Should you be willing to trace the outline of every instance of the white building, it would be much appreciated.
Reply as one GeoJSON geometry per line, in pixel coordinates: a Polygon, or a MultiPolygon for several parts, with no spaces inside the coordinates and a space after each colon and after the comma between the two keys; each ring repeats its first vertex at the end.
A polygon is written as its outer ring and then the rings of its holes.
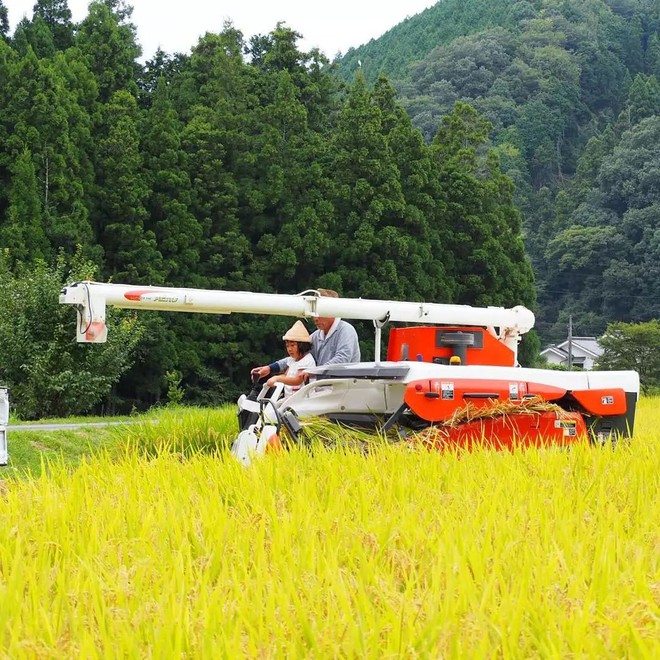
{"type": "MultiPolygon", "coordinates": [[[[602,355],[603,350],[595,337],[573,337],[571,341],[572,343],[572,360],[573,368],[589,370],[593,369],[595,361],[602,355]]],[[[568,339],[558,345],[551,345],[541,351],[540,355],[545,358],[549,364],[568,366],[568,339]]]]}

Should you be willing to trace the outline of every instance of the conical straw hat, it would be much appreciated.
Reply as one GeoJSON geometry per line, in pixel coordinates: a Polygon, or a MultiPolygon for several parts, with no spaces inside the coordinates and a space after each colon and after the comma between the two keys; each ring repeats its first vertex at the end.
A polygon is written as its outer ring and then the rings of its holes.
{"type": "Polygon", "coordinates": [[[299,320],[289,329],[283,337],[284,340],[311,343],[311,338],[303,322],[299,320]]]}

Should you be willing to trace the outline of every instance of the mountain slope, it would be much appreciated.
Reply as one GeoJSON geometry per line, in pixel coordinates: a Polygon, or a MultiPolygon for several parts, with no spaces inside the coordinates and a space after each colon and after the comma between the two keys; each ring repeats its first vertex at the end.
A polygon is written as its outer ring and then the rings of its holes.
{"type": "Polygon", "coordinates": [[[405,75],[410,63],[420,60],[438,45],[449,43],[456,37],[471,34],[485,27],[508,24],[511,20],[511,3],[506,0],[442,0],[435,5],[403,21],[378,38],[358,48],[350,49],[339,61],[341,75],[347,79],[352,79],[360,65],[367,79],[375,79],[381,71],[391,78],[398,79],[405,75]]]}
{"type": "MultiPolygon", "coordinates": [[[[431,142],[442,118],[450,112],[456,102],[468,102],[493,123],[491,137],[498,150],[503,170],[517,183],[516,202],[524,213],[527,249],[535,268],[539,293],[539,328],[546,339],[556,339],[565,334],[565,319],[571,313],[581,334],[600,333],[611,320],[645,320],[656,307],[643,301],[660,299],[660,288],[644,280],[637,264],[653,262],[657,216],[646,210],[658,202],[655,183],[630,175],[621,162],[622,154],[630,154],[636,133],[653,136],[652,125],[639,126],[640,122],[660,114],[658,79],[660,72],[660,3],[654,0],[554,0],[466,2],[447,0],[400,24],[378,40],[351,52],[339,63],[341,73],[349,77],[359,58],[365,75],[372,76],[382,69],[392,77],[403,103],[417,126],[431,142]],[[618,177],[628,183],[628,194],[615,201],[608,188],[613,184],[608,172],[618,167],[618,177]],[[634,210],[637,227],[644,217],[644,228],[633,236],[624,236],[628,214],[634,210]],[[621,271],[631,289],[623,297],[618,289],[621,271]],[[636,304],[629,297],[640,296],[636,304]]],[[[651,153],[639,158],[642,167],[655,171],[655,155],[651,153]]]]}

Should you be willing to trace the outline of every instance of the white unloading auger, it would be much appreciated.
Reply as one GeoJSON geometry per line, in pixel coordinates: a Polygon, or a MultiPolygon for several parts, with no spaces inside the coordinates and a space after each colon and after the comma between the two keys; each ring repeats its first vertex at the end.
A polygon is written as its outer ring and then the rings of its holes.
{"type": "Polygon", "coordinates": [[[380,361],[381,328],[388,322],[477,326],[492,326],[500,329],[499,338],[516,355],[520,337],[534,326],[534,314],[522,305],[511,308],[495,307],[482,308],[463,305],[324,297],[311,290],[296,295],[257,293],[252,292],[145,286],[79,281],[63,288],[60,295],[59,303],[73,305],[77,311],[78,321],[76,334],[78,342],[105,342],[107,337],[106,308],[109,305],[121,308],[218,314],[245,313],[288,316],[297,318],[334,317],[356,320],[370,320],[374,323],[376,335],[375,361],[380,361]]]}

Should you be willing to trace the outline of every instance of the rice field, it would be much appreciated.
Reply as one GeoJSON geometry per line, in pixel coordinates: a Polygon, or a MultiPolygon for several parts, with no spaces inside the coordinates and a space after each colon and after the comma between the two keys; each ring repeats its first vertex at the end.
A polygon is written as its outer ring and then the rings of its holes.
{"type": "Polygon", "coordinates": [[[601,449],[582,447],[505,452],[441,453],[399,445],[376,445],[366,457],[361,450],[342,447],[295,450],[265,457],[247,470],[232,460],[223,448],[234,430],[232,412],[171,412],[157,423],[123,430],[122,449],[85,458],[76,468],[56,463],[35,478],[5,480],[0,487],[0,658],[209,657],[524,658],[535,657],[660,658],[660,399],[641,400],[634,442],[601,449]]]}

